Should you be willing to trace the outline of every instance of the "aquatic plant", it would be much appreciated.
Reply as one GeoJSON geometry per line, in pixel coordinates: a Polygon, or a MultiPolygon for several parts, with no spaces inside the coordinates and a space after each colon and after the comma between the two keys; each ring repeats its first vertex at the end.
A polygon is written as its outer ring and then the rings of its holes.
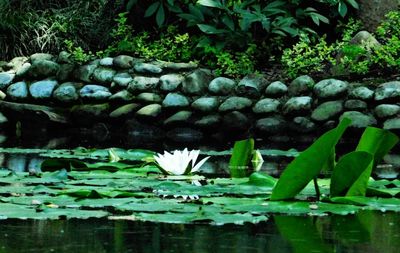
{"type": "Polygon", "coordinates": [[[199,155],[200,150],[193,150],[189,152],[186,147],[183,151],[175,150],[172,154],[166,151],[165,150],[163,155],[158,153],[154,158],[161,171],[166,174],[175,175],[186,175],[198,171],[203,164],[209,159],[209,156],[203,159],[196,164],[196,161],[199,155]]]}

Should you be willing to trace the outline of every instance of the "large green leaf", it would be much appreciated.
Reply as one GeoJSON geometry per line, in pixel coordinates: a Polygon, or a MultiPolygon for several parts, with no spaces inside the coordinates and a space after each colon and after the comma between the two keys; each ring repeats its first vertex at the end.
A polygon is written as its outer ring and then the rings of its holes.
{"type": "Polygon", "coordinates": [[[231,176],[235,178],[240,177],[244,177],[248,174],[247,173],[253,153],[254,149],[254,139],[250,138],[245,140],[237,141],[235,142],[231,157],[229,163],[229,168],[231,176]]]}
{"type": "Polygon", "coordinates": [[[374,169],[382,159],[396,144],[399,140],[398,136],[391,132],[390,131],[373,127],[367,127],[361,137],[357,147],[355,151],[364,151],[369,153],[374,156],[374,169]]]}
{"type": "Polygon", "coordinates": [[[373,156],[369,153],[361,151],[355,151],[347,154],[340,159],[333,171],[330,188],[330,193],[331,197],[342,196],[364,196],[366,192],[368,184],[368,181],[371,175],[373,163],[373,156]]]}
{"type": "Polygon", "coordinates": [[[317,177],[323,167],[332,155],[332,151],[342,135],[351,122],[349,119],[345,118],[339,124],[336,128],[329,131],[324,134],[319,138],[308,148],[292,161],[283,172],[274,189],[271,196],[271,200],[282,200],[294,198],[311,180],[317,177]]]}

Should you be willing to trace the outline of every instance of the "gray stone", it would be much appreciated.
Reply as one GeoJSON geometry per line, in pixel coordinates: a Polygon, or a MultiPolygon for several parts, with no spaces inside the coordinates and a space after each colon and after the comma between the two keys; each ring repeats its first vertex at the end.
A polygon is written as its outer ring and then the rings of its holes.
{"type": "Polygon", "coordinates": [[[340,80],[334,79],[325,79],[315,84],[314,89],[315,94],[320,98],[333,98],[342,96],[347,94],[348,90],[348,83],[340,80]]]}
{"type": "Polygon", "coordinates": [[[391,99],[398,99],[400,96],[400,81],[390,81],[392,82],[387,82],[380,85],[378,87],[375,91],[375,100],[377,101],[381,101],[391,99]]]}
{"type": "Polygon", "coordinates": [[[163,100],[160,95],[159,95],[155,93],[143,92],[145,93],[141,93],[135,98],[139,101],[141,101],[147,103],[159,103],[163,100]]]}
{"type": "Polygon", "coordinates": [[[140,105],[135,103],[129,103],[131,104],[126,104],[122,106],[119,107],[110,113],[109,116],[111,118],[119,118],[126,117],[134,113],[140,105]]]}
{"type": "Polygon", "coordinates": [[[69,53],[65,51],[61,51],[58,56],[57,62],[62,63],[71,63],[71,53],[69,53]]]}
{"type": "Polygon", "coordinates": [[[160,85],[161,90],[166,91],[174,91],[179,87],[177,86],[181,85],[184,79],[185,78],[181,75],[177,74],[168,74],[160,77],[161,87],[160,85]]]}
{"type": "Polygon", "coordinates": [[[77,70],[75,74],[75,77],[80,80],[86,82],[91,82],[92,80],[92,76],[94,72],[97,67],[97,65],[93,64],[89,64],[91,65],[86,65],[80,66],[77,70]]]}
{"type": "Polygon", "coordinates": [[[362,111],[367,109],[368,107],[367,103],[365,101],[356,99],[350,99],[346,101],[344,105],[345,108],[351,110],[355,110],[362,111]]]}
{"type": "Polygon", "coordinates": [[[212,115],[207,115],[196,121],[194,122],[195,126],[203,128],[212,129],[213,129],[216,127],[218,127],[221,121],[221,116],[218,114],[210,114],[212,115]]]}
{"type": "Polygon", "coordinates": [[[342,120],[344,118],[349,118],[351,121],[350,127],[360,128],[364,128],[368,126],[373,126],[377,124],[377,122],[375,118],[371,115],[362,113],[357,111],[346,111],[340,116],[340,120],[342,120]]]}
{"type": "Polygon", "coordinates": [[[187,97],[183,95],[176,93],[169,93],[165,98],[162,103],[163,107],[171,108],[172,107],[185,107],[189,106],[189,101],[187,97]]]}
{"type": "Polygon", "coordinates": [[[150,77],[137,76],[135,77],[134,77],[133,81],[130,82],[128,86],[128,90],[133,93],[139,91],[148,91],[157,88],[158,85],[160,80],[158,79],[160,78],[150,77]]]}
{"type": "Polygon", "coordinates": [[[376,106],[374,111],[376,116],[380,118],[388,118],[396,115],[400,113],[400,107],[399,105],[391,104],[381,104],[381,105],[376,106]]]}
{"type": "Polygon", "coordinates": [[[188,122],[191,117],[193,113],[190,111],[179,111],[171,116],[162,123],[166,126],[167,126],[179,124],[188,122]]]}
{"type": "Polygon", "coordinates": [[[18,69],[25,63],[29,60],[27,57],[17,57],[13,58],[9,63],[7,63],[6,67],[10,69],[12,69],[16,71],[18,69]]]}
{"type": "Polygon", "coordinates": [[[245,109],[252,106],[252,100],[248,98],[244,97],[240,97],[234,96],[232,97],[230,97],[227,99],[220,105],[219,110],[221,112],[232,111],[236,110],[240,110],[245,109]]]}
{"type": "Polygon", "coordinates": [[[285,84],[280,81],[275,81],[268,85],[265,91],[266,96],[277,97],[284,95],[288,92],[288,88],[285,84]]]}
{"type": "Polygon", "coordinates": [[[308,96],[302,96],[298,97],[293,97],[288,100],[285,104],[283,108],[283,113],[286,114],[293,114],[297,115],[302,114],[311,110],[312,102],[312,98],[308,96]]]}
{"type": "Polygon", "coordinates": [[[127,87],[129,83],[133,80],[132,76],[128,73],[124,72],[122,72],[115,74],[113,78],[113,82],[122,87],[127,87]]]}
{"type": "Polygon", "coordinates": [[[104,57],[106,58],[102,58],[99,63],[102,66],[108,67],[112,67],[113,65],[113,58],[111,57],[104,57]]]}
{"type": "Polygon", "coordinates": [[[190,70],[194,69],[198,67],[198,64],[194,62],[184,63],[180,63],[161,61],[152,62],[152,64],[154,64],[164,69],[168,69],[177,71],[181,71],[190,70]]]}
{"type": "Polygon", "coordinates": [[[312,111],[311,118],[316,121],[326,121],[333,118],[339,114],[343,111],[343,101],[329,101],[321,104],[316,108],[312,111]]]}
{"type": "Polygon", "coordinates": [[[27,62],[22,65],[22,66],[17,69],[16,70],[15,76],[16,75],[18,77],[22,77],[29,73],[30,67],[31,67],[31,63],[27,62]]]}
{"type": "Polygon", "coordinates": [[[217,110],[219,105],[219,102],[217,98],[215,97],[203,97],[194,101],[191,106],[194,109],[203,112],[213,112],[217,110]]]}
{"type": "Polygon", "coordinates": [[[161,113],[162,109],[161,105],[157,104],[151,104],[143,107],[135,113],[139,116],[151,118],[156,118],[161,113]]]}
{"type": "Polygon", "coordinates": [[[8,96],[12,99],[16,100],[21,99],[25,99],[27,98],[29,94],[28,87],[27,83],[23,81],[19,82],[18,82],[11,85],[7,88],[7,96],[8,96]]]}
{"type": "Polygon", "coordinates": [[[223,116],[223,126],[225,130],[240,131],[246,130],[248,129],[250,125],[250,121],[246,115],[241,112],[237,111],[231,111],[223,116]]]}
{"type": "Polygon", "coordinates": [[[57,74],[57,79],[60,81],[66,81],[70,80],[71,76],[71,75],[75,69],[75,68],[74,64],[62,64],[61,63],[60,68],[57,74]]]}
{"type": "Polygon", "coordinates": [[[134,62],[134,58],[130,56],[124,55],[119,55],[113,59],[113,65],[119,68],[126,69],[131,68],[133,66],[134,62]]]}
{"type": "Polygon", "coordinates": [[[350,93],[350,97],[357,99],[365,100],[369,100],[373,98],[374,96],[374,91],[366,87],[361,86],[363,87],[358,87],[353,89],[350,93]]]}
{"type": "Polygon", "coordinates": [[[79,96],[76,88],[76,84],[71,82],[67,82],[62,84],[54,91],[53,97],[58,100],[62,102],[72,102],[78,100],[79,96]]]}
{"type": "Polygon", "coordinates": [[[169,131],[166,134],[168,138],[175,142],[184,143],[193,143],[200,142],[203,138],[204,136],[202,132],[194,129],[184,127],[180,127],[169,131]]]}
{"type": "Polygon", "coordinates": [[[160,74],[162,71],[163,70],[159,67],[155,65],[147,63],[143,63],[139,62],[134,65],[134,70],[139,73],[154,74],[160,74]]]}
{"type": "Polygon", "coordinates": [[[295,117],[292,122],[292,129],[297,132],[304,133],[308,133],[314,131],[316,128],[316,124],[308,118],[299,116],[300,117],[295,117]]]}
{"type": "Polygon", "coordinates": [[[394,118],[390,119],[387,119],[383,124],[383,129],[392,130],[399,130],[400,128],[400,118],[394,118]]]}
{"type": "Polygon", "coordinates": [[[49,61],[53,61],[55,57],[53,55],[46,53],[35,53],[30,56],[30,60],[31,62],[38,61],[48,60],[49,61]]]}
{"type": "MultiPolygon", "coordinates": [[[[0,89],[0,100],[4,100],[5,99],[7,95],[2,91],[0,89]]],[[[1,143],[1,142],[0,141],[0,143],[1,143]]]]}
{"type": "Polygon", "coordinates": [[[113,78],[116,73],[116,71],[110,68],[103,67],[99,67],[94,70],[93,77],[95,81],[100,83],[107,84],[112,82],[113,80],[113,78]]]}
{"type": "Polygon", "coordinates": [[[3,89],[9,86],[12,82],[15,76],[15,74],[5,72],[1,72],[3,73],[0,73],[0,89],[3,89]]]}
{"type": "Polygon", "coordinates": [[[36,78],[39,77],[48,77],[55,76],[59,70],[61,66],[57,63],[52,61],[46,60],[37,60],[33,62],[29,70],[30,75],[36,78]]]}
{"type": "Polygon", "coordinates": [[[279,133],[284,131],[286,124],[286,123],[282,118],[278,117],[266,117],[268,118],[264,118],[257,120],[256,125],[256,130],[262,133],[275,134],[279,133]]]}
{"type": "Polygon", "coordinates": [[[36,99],[47,99],[51,97],[53,92],[55,88],[58,84],[58,82],[54,80],[43,80],[41,81],[35,82],[30,85],[29,90],[32,97],[36,99]]]}
{"type": "Polygon", "coordinates": [[[93,84],[90,84],[86,85],[82,88],[81,89],[79,93],[80,95],[80,97],[95,100],[101,100],[109,98],[112,95],[108,88],[103,86],[93,84]]]}
{"type": "Polygon", "coordinates": [[[134,98],[134,97],[130,92],[126,90],[123,90],[116,93],[109,97],[109,100],[112,101],[128,102],[133,100],[134,98]]]}
{"type": "Polygon", "coordinates": [[[243,78],[238,84],[236,88],[237,95],[238,94],[243,96],[252,97],[259,97],[261,94],[265,89],[267,85],[267,83],[265,79],[260,75],[248,75],[243,78]]]}
{"type": "Polygon", "coordinates": [[[289,95],[292,96],[296,96],[304,94],[308,94],[313,88],[315,84],[314,80],[309,76],[307,75],[303,75],[294,79],[290,84],[288,88],[289,95]]]}
{"type": "Polygon", "coordinates": [[[235,90],[236,84],[237,83],[233,80],[228,78],[222,77],[217,77],[211,81],[208,87],[208,90],[213,93],[215,94],[222,95],[227,95],[231,93],[235,90]]]}
{"type": "Polygon", "coordinates": [[[185,77],[184,81],[182,83],[182,91],[186,94],[192,94],[201,95],[205,92],[207,91],[209,83],[213,78],[213,76],[210,70],[206,69],[198,69],[193,72],[185,77]]]}
{"type": "Polygon", "coordinates": [[[381,45],[373,35],[367,31],[360,31],[350,40],[350,44],[357,45],[361,46],[369,51],[374,48],[380,47],[381,45]]]}
{"type": "Polygon", "coordinates": [[[260,100],[254,105],[253,110],[254,113],[259,114],[278,113],[280,108],[281,104],[277,99],[266,98],[261,100],[260,100]]]}

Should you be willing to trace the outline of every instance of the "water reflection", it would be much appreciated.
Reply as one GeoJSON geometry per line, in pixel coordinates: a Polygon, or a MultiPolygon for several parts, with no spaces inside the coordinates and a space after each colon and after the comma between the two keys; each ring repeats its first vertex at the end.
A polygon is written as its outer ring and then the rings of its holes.
{"type": "Polygon", "coordinates": [[[72,252],[76,253],[85,252],[178,252],[187,253],[223,252],[304,253],[317,252],[326,253],[333,252],[340,253],[375,252],[396,253],[400,246],[400,215],[396,213],[382,213],[366,211],[353,216],[306,217],[284,216],[277,216],[265,223],[241,226],[227,225],[218,227],[203,225],[174,225],[118,221],[96,220],[78,220],[34,221],[8,220],[0,221],[0,252],[14,253],[25,252],[72,252]]]}

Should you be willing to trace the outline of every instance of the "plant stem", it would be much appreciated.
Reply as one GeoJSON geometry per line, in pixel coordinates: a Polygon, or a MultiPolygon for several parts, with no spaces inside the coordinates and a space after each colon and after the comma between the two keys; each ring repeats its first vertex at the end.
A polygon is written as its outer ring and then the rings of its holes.
{"type": "Polygon", "coordinates": [[[316,177],[313,179],[315,191],[316,193],[317,201],[321,200],[320,199],[320,192],[317,180],[317,177],[316,177]]]}

